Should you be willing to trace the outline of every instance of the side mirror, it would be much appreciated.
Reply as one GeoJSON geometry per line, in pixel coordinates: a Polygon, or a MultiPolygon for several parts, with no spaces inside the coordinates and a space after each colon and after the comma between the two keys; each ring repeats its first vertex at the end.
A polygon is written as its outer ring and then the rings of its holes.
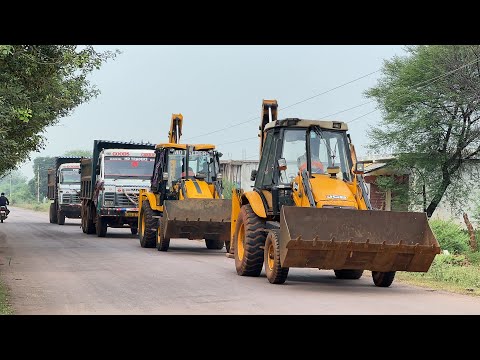
{"type": "Polygon", "coordinates": [[[169,176],[168,172],[163,172],[162,179],[165,181],[167,181],[169,176]]]}
{"type": "Polygon", "coordinates": [[[96,167],[96,175],[99,175],[100,173],[100,167],[96,167]]]}
{"type": "Polygon", "coordinates": [[[251,172],[251,176],[250,180],[252,181],[255,181],[257,174],[258,173],[257,170],[252,170],[251,172]]]}
{"type": "Polygon", "coordinates": [[[364,172],[364,163],[362,162],[356,162],[353,172],[353,173],[357,175],[359,174],[363,174],[364,172]]]}
{"type": "Polygon", "coordinates": [[[277,160],[279,170],[281,170],[282,171],[287,169],[287,167],[286,160],[284,158],[280,158],[279,160],[278,158],[278,162],[277,160]]]}
{"type": "Polygon", "coordinates": [[[223,153],[219,152],[217,152],[219,158],[223,156],[223,153]]]}

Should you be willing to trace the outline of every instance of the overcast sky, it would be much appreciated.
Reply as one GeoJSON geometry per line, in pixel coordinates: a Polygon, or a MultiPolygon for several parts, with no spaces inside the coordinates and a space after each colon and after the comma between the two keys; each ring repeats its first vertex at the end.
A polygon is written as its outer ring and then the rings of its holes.
{"type": "MultiPolygon", "coordinates": [[[[89,79],[102,92],[97,98],[76,108],[72,115],[63,119],[46,132],[47,146],[42,152],[31,154],[32,159],[38,156],[58,156],[70,149],[92,149],[94,139],[131,141],[166,142],[172,113],[183,113],[184,121],[182,141],[194,143],[214,143],[224,155],[222,159],[258,158],[258,128],[262,99],[277,99],[280,108],[288,106],[380,69],[385,59],[390,59],[395,55],[404,55],[403,46],[378,45],[332,46],[238,46],[121,46],[94,46],[98,51],[120,49],[122,53],[93,73],[89,79]],[[197,136],[223,128],[227,130],[203,136],[197,136]],[[234,127],[229,126],[242,122],[247,123],[234,127]]],[[[279,118],[294,117],[317,119],[368,102],[362,93],[375,84],[381,73],[377,73],[279,112],[279,118]]],[[[381,119],[381,111],[376,111],[349,124],[350,134],[360,156],[367,154],[367,130],[381,119]]],[[[329,118],[347,122],[375,109],[377,104],[371,103],[329,118]]],[[[29,178],[33,176],[32,162],[27,162],[19,169],[29,178]]]]}

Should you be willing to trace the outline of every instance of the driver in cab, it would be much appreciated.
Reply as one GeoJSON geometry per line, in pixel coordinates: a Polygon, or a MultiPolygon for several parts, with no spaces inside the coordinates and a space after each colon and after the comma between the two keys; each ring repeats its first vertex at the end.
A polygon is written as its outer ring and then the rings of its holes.
{"type": "MultiPolygon", "coordinates": [[[[316,155],[312,154],[311,159],[311,170],[312,174],[324,174],[325,172],[324,167],[322,163],[318,157],[316,155]]],[[[297,163],[298,168],[301,172],[307,168],[307,158],[305,152],[304,154],[299,157],[298,156],[297,163]]]]}

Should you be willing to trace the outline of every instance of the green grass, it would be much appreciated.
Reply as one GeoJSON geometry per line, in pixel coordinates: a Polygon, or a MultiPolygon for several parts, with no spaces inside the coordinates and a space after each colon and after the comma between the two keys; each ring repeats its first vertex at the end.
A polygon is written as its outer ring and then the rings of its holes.
{"type": "Polygon", "coordinates": [[[12,309],[9,304],[7,300],[7,292],[5,287],[0,281],[0,315],[6,315],[11,314],[13,313],[12,309]]]}
{"type": "Polygon", "coordinates": [[[433,288],[439,290],[444,290],[459,293],[480,296],[480,266],[474,263],[479,259],[476,252],[471,261],[469,255],[445,255],[443,254],[437,255],[428,272],[426,273],[402,272],[397,272],[396,279],[415,285],[433,288]]]}
{"type": "Polygon", "coordinates": [[[15,203],[13,206],[31,210],[42,212],[48,212],[50,207],[50,203],[48,202],[46,203],[15,203]]]}

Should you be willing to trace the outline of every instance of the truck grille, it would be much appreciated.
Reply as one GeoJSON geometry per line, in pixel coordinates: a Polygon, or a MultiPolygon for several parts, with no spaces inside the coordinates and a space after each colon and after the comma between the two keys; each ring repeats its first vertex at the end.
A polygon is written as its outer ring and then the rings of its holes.
{"type": "Polygon", "coordinates": [[[62,204],[80,204],[80,199],[78,195],[79,194],[63,194],[62,199],[62,204]]]}
{"type": "Polygon", "coordinates": [[[127,207],[131,208],[139,206],[138,205],[138,192],[137,192],[133,194],[129,194],[128,198],[125,193],[105,193],[104,196],[104,202],[105,206],[116,207],[127,207]],[[130,200],[132,198],[133,202],[130,200]]]}

